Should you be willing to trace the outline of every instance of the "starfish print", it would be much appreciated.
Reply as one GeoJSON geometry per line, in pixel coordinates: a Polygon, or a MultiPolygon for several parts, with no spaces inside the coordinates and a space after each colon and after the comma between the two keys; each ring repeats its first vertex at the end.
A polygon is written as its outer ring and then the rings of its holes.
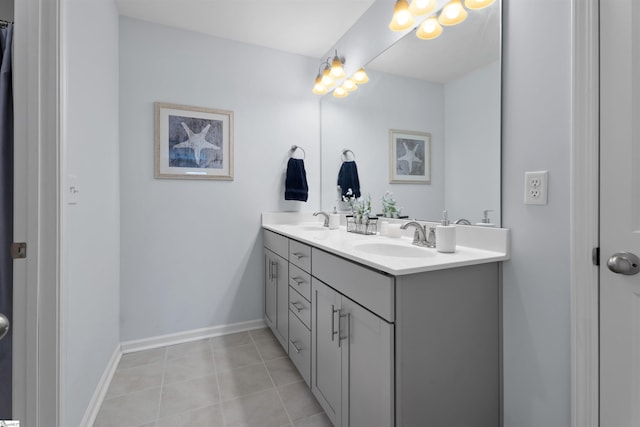
{"type": "Polygon", "coordinates": [[[187,133],[188,137],[188,140],[175,145],[171,148],[190,148],[194,150],[194,156],[196,164],[199,166],[200,162],[200,154],[201,150],[205,149],[209,149],[220,150],[220,147],[217,146],[206,141],[205,137],[209,130],[211,125],[209,124],[199,133],[194,133],[183,121],[181,124],[187,133]]]}
{"type": "Polygon", "coordinates": [[[412,150],[410,150],[405,142],[402,143],[405,149],[405,155],[399,158],[398,157],[398,161],[407,161],[409,165],[409,172],[410,174],[413,169],[413,162],[415,162],[422,163],[423,161],[419,158],[416,156],[415,152],[417,148],[417,144],[414,146],[412,150]]]}

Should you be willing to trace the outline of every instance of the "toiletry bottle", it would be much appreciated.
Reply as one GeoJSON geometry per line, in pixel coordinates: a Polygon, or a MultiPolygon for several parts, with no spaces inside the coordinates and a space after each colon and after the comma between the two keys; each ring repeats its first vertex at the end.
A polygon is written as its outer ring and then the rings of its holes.
{"type": "Polygon", "coordinates": [[[480,222],[475,224],[475,225],[480,226],[491,227],[495,227],[495,224],[490,221],[489,215],[488,217],[489,212],[493,212],[493,210],[483,210],[483,218],[480,222]]]}
{"type": "Polygon", "coordinates": [[[329,215],[329,229],[338,229],[340,225],[340,216],[337,212],[337,210],[335,206],[334,205],[333,211],[334,212],[329,215]]]}
{"type": "Polygon", "coordinates": [[[450,225],[448,218],[448,214],[445,209],[442,214],[442,220],[440,225],[436,226],[436,251],[446,253],[451,253],[455,252],[456,248],[456,228],[454,225],[450,225]]]}

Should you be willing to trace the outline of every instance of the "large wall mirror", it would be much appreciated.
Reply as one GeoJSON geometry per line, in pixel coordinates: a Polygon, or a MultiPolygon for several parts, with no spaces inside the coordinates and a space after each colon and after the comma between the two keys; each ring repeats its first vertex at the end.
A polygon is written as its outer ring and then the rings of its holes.
{"type": "Polygon", "coordinates": [[[438,220],[443,209],[447,209],[452,220],[463,218],[474,224],[481,221],[483,210],[491,210],[491,222],[500,225],[501,71],[501,4],[498,0],[488,8],[469,12],[467,19],[459,25],[445,28],[441,36],[433,40],[420,40],[411,32],[387,48],[365,66],[371,80],[344,99],[326,95],[321,100],[322,209],[348,209],[341,201],[337,185],[338,174],[343,160],[356,160],[362,196],[371,195],[373,211],[382,213],[381,197],[390,190],[403,214],[415,219],[438,220]],[[391,182],[394,168],[401,173],[407,173],[407,166],[420,175],[415,183],[391,182]],[[405,148],[418,160],[410,166],[406,160],[405,148]],[[426,144],[416,143],[410,136],[415,133],[418,141],[430,138],[430,149],[426,144]],[[392,138],[400,148],[389,150],[392,138]],[[422,178],[424,168],[429,179],[422,178]],[[392,137],[391,130],[400,131],[392,137]]]}

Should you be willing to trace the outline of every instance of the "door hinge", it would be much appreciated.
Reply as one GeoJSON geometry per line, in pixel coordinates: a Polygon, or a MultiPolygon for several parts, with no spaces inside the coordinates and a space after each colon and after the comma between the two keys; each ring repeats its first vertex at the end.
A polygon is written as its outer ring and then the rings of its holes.
{"type": "Polygon", "coordinates": [[[598,266],[600,265],[600,260],[599,262],[600,256],[600,248],[598,247],[596,247],[592,249],[592,261],[593,265],[598,266]]]}
{"type": "Polygon", "coordinates": [[[13,243],[12,243],[10,251],[12,260],[13,259],[22,259],[26,258],[27,254],[27,244],[24,242],[15,242],[13,243]]]}

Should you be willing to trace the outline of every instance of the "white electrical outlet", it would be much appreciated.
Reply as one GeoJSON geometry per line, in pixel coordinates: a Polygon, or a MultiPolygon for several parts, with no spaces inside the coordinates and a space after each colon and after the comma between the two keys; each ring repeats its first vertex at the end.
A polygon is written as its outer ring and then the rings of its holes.
{"type": "Polygon", "coordinates": [[[548,192],[548,171],[530,171],[525,173],[525,191],[524,202],[525,204],[546,205],[548,198],[547,194],[548,192]]]}

